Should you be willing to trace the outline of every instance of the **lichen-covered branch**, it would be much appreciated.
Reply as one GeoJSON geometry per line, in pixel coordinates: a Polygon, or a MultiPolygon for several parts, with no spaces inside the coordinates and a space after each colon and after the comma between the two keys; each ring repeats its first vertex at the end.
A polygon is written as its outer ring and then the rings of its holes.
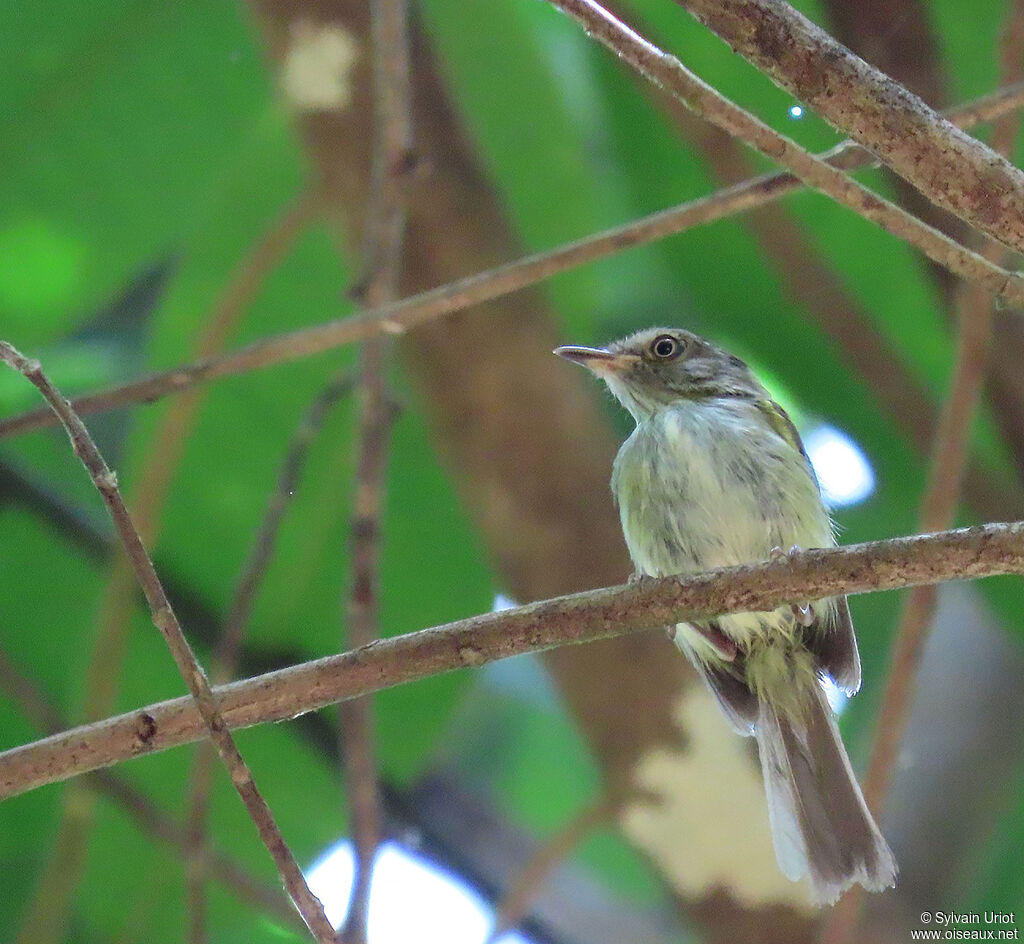
{"type": "MultiPolygon", "coordinates": [[[[457,280],[380,307],[284,334],[264,338],[231,353],[154,373],[119,386],[79,396],[71,401],[78,415],[101,412],[182,392],[200,383],[257,370],[314,355],[381,334],[399,334],[436,319],[537,284],[572,268],[761,206],[803,187],[802,180],[789,172],[764,175],[617,227],[457,280]]],[[[950,111],[949,119],[964,128],[994,120],[1024,104],[1024,83],[995,92],[950,111]]],[[[0,420],[0,439],[56,424],[50,411],[43,408],[0,420]]],[[[832,166],[848,170],[873,164],[873,157],[853,142],[844,142],[820,157],[832,166]]]]}
{"type": "MultiPolygon", "coordinates": [[[[406,0],[369,0],[373,61],[374,135],[371,174],[365,218],[364,299],[371,308],[389,304],[399,296],[412,150],[412,130],[408,13],[406,0]]],[[[389,339],[380,335],[366,340],[360,353],[360,390],[356,463],[351,531],[351,585],[347,611],[347,644],[354,649],[379,637],[379,577],[381,526],[386,490],[386,476],[394,411],[387,376],[391,353],[389,339]]],[[[338,744],[343,761],[354,852],[354,874],[345,929],[347,938],[355,944],[366,941],[373,865],[382,834],[372,698],[344,702],[339,715],[338,744]]]]}
{"type": "MultiPolygon", "coordinates": [[[[502,658],[601,639],[684,621],[712,619],[724,613],[769,610],[792,602],[1004,574],[1024,574],[1024,522],[996,524],[806,552],[779,561],[724,569],[693,576],[660,578],[559,597],[371,643],[365,647],[219,687],[215,694],[226,725],[235,728],[290,719],[341,701],[460,668],[475,667],[502,658]]],[[[206,730],[192,698],[170,700],[0,753],[0,799],[127,759],[198,740],[206,730]]]]}
{"type": "MultiPolygon", "coordinates": [[[[1024,302],[1024,279],[994,264],[977,253],[966,248],[807,151],[719,93],[684,66],[678,59],[662,51],[609,13],[594,0],[548,0],[578,21],[591,37],[605,45],[651,81],[665,88],[698,114],[792,172],[806,184],[817,189],[916,248],[957,275],[985,286],[989,291],[1018,303],[1024,302]]],[[[1024,234],[1019,242],[1024,248],[1024,234]]]]}
{"type": "MultiPolygon", "coordinates": [[[[970,439],[983,390],[996,312],[993,298],[974,284],[961,284],[956,296],[958,328],[956,352],[950,383],[934,437],[926,484],[919,514],[919,526],[923,532],[948,527],[955,518],[968,462],[970,439]]],[[[898,753],[908,726],[922,654],[931,628],[938,599],[937,586],[916,587],[905,600],[896,631],[889,672],[864,783],[865,800],[877,816],[881,816],[894,774],[898,753]]],[[[1024,69],[1024,0],[1013,0],[1002,34],[1000,54],[1002,79],[1009,81],[1019,80],[1024,69]]],[[[822,935],[825,944],[853,944],[863,901],[863,889],[851,890],[833,911],[822,935]]],[[[997,152],[1009,158],[1020,131],[1020,115],[1014,114],[1002,117],[993,128],[992,145],[997,152]]],[[[982,250],[994,262],[1009,254],[995,242],[982,250]]]]}
{"type": "MultiPolygon", "coordinates": [[[[130,782],[111,770],[99,770],[85,775],[82,779],[84,786],[109,800],[146,836],[170,846],[183,855],[188,855],[189,839],[188,831],[170,814],[160,808],[130,782]]],[[[219,882],[242,902],[264,911],[274,920],[300,930],[304,928],[301,918],[278,887],[269,885],[252,875],[238,862],[216,850],[208,850],[206,862],[210,876],[219,882]]],[[[0,688],[34,726],[43,732],[56,733],[67,727],[67,723],[36,685],[21,673],[4,650],[0,648],[0,688]]]]}
{"type": "Polygon", "coordinates": [[[235,743],[207,679],[183,633],[146,549],[141,540],[118,488],[116,475],[107,465],[78,415],[43,372],[38,361],[28,359],[6,342],[0,342],[0,360],[24,376],[35,385],[65,427],[76,455],[80,458],[107,506],[119,537],[150,608],[154,624],[165,640],[186,685],[205,731],[214,742],[236,789],[277,866],[284,884],[307,925],[321,944],[335,944],[335,935],[319,901],[310,891],[299,867],[276,825],[272,815],[235,743]]]}
{"type": "Polygon", "coordinates": [[[1012,248],[1024,252],[1024,173],[986,145],[955,127],[900,84],[855,55],[783,0],[676,0],[725,41],[775,81],[874,154],[934,202],[1012,248]]]}

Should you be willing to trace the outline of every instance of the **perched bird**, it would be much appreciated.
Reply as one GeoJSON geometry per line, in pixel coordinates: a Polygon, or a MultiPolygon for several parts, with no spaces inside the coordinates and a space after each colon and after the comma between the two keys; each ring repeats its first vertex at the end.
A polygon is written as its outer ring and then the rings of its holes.
{"type": "MultiPolygon", "coordinates": [[[[638,576],[665,576],[762,561],[799,547],[833,547],[837,541],[811,465],[793,423],[741,359],[684,330],[655,327],[600,348],[564,346],[553,352],[592,370],[631,413],[637,425],[614,459],[612,481],[625,539],[638,576]]],[[[679,624],[669,632],[713,692],[735,730],[757,738],[776,853],[782,871],[794,881],[809,875],[816,901],[830,903],[855,882],[875,891],[894,885],[897,865],[865,803],[821,684],[826,676],[851,695],[859,689],[861,677],[859,654],[846,597],[836,597],[766,612],[734,614],[701,624],[679,624]]]]}

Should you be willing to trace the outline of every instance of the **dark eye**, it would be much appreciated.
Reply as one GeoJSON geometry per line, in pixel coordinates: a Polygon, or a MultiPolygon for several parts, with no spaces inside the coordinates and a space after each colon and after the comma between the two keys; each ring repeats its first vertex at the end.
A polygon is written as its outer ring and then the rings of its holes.
{"type": "Polygon", "coordinates": [[[650,349],[655,356],[662,359],[668,359],[676,356],[681,352],[682,348],[681,344],[675,337],[668,335],[661,335],[652,342],[650,349]]]}

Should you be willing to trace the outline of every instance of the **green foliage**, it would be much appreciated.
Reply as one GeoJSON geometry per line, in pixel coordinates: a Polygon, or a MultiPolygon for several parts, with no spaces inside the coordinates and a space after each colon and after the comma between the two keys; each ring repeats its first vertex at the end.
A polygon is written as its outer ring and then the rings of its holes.
{"type": "MultiPolygon", "coordinates": [[[[191,359],[196,336],[247,251],[303,187],[309,171],[264,64],[254,26],[232,5],[189,0],[174,4],[23,0],[0,13],[0,33],[7,37],[0,101],[0,334],[43,362],[69,393],[137,374],[134,357],[153,370],[191,359]],[[137,276],[164,261],[172,274],[135,342],[123,324],[101,336],[88,332],[137,276]]],[[[542,249],[713,190],[713,170],[650,103],[647,90],[565,17],[533,0],[424,0],[420,11],[468,130],[526,249],[542,249]]],[[[924,466],[868,383],[853,372],[835,342],[787,292],[742,219],[729,219],[562,275],[545,285],[567,341],[598,341],[654,322],[677,321],[718,338],[765,368],[807,423],[824,420],[850,432],[870,457],[880,487],[869,500],[838,515],[847,542],[913,531],[924,466]]],[[[560,702],[494,691],[465,670],[383,693],[375,702],[382,773],[391,787],[406,787],[441,758],[453,762],[516,826],[546,837],[599,794],[598,769],[560,702]]],[[[212,385],[168,497],[155,554],[161,572],[187,588],[214,614],[223,614],[294,425],[327,377],[354,358],[347,349],[212,385]]],[[[394,429],[382,568],[384,633],[394,635],[486,610],[500,583],[432,446],[414,395],[397,380],[406,408],[394,429]]],[[[335,409],[314,446],[256,608],[248,644],[263,653],[308,659],[343,648],[353,429],[351,402],[335,409]]],[[[76,720],[106,568],[26,509],[1,506],[0,541],[7,550],[0,587],[0,644],[68,717],[76,720]]],[[[879,333],[939,403],[953,345],[927,267],[903,244],[818,195],[801,194],[785,204],[879,333]]],[[[181,858],[142,836],[124,814],[102,801],[76,906],[79,940],[134,939],[133,922],[154,942],[183,939],[181,858]]],[[[296,855],[307,864],[347,827],[335,763],[293,723],[246,732],[238,740],[296,855]]],[[[671,3],[625,0],[622,11],[719,88],[809,148],[826,148],[837,136],[813,115],[797,123],[786,115],[792,100],[671,3]]],[[[231,345],[340,316],[351,271],[324,228],[310,225],[260,289],[231,345]]],[[[49,851],[63,788],[51,786],[0,805],[0,928],[15,928],[49,851]]],[[[970,0],[971,30],[962,29],[967,0],[937,0],[929,6],[957,100],[989,90],[995,82],[993,48],[1004,6],[999,0],[970,0]]],[[[60,435],[51,431],[0,445],[0,458],[100,522],[100,501],[60,435]]],[[[867,684],[843,720],[860,755],[873,723],[899,601],[891,593],[854,600],[867,684]]],[[[184,690],[164,646],[139,609],[117,704],[124,711],[184,690]]],[[[664,900],[656,877],[620,840],[603,832],[585,844],[577,860],[622,897],[646,904],[664,900]]],[[[981,857],[975,907],[1002,907],[1021,896],[1018,862],[1024,817],[1018,801],[981,857]]],[[[213,799],[213,839],[272,883],[274,872],[229,784],[219,771],[213,799]]],[[[119,769],[163,808],[181,813],[192,748],[133,761],[119,769]]],[[[166,403],[103,427],[131,495],[166,403]]],[[[215,889],[210,910],[217,941],[277,941],[291,937],[215,889]]],[[[1013,633],[1024,629],[1019,581],[999,581],[985,590],[1013,633]]],[[[983,463],[1000,475],[1011,474],[1005,446],[987,415],[974,442],[983,463]]],[[[0,413],[18,412],[37,402],[27,383],[0,373],[0,413]]],[[[0,748],[37,735],[11,704],[0,698],[0,748]]]]}

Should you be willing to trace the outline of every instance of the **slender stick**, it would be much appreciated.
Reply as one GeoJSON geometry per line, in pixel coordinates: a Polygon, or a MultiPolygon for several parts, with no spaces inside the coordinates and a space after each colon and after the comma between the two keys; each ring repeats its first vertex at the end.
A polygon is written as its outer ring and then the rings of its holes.
{"type": "MultiPolygon", "coordinates": [[[[974,286],[965,286],[959,295],[958,316],[960,323],[954,368],[949,390],[941,411],[933,447],[927,484],[919,518],[920,531],[933,531],[949,526],[955,517],[968,454],[969,438],[983,389],[994,314],[991,296],[974,286]]],[[[865,798],[871,809],[880,815],[892,777],[899,747],[908,722],[918,668],[934,613],[937,595],[934,587],[917,589],[909,595],[897,629],[888,680],[879,715],[879,724],[864,784],[865,798]]]]}
{"type": "Polygon", "coordinates": [[[310,892],[299,867],[276,825],[270,810],[257,788],[248,767],[239,753],[208,682],[187,641],[118,489],[116,476],[108,467],[79,417],[43,372],[39,362],[27,359],[6,342],[0,342],[0,360],[19,372],[34,384],[59,417],[68,434],[74,450],[85,466],[105,502],[151,611],[154,624],[167,643],[204,725],[229,771],[233,782],[276,865],[287,890],[306,923],[320,944],[334,944],[335,936],[318,899],[310,892]]]}
{"type": "MultiPolygon", "coordinates": [[[[972,284],[961,290],[958,307],[959,333],[953,372],[935,436],[926,487],[920,510],[920,530],[933,531],[948,527],[955,517],[969,450],[970,435],[983,390],[995,312],[992,296],[972,284]]],[[[896,635],[892,665],[880,715],[880,722],[865,782],[865,797],[872,809],[879,813],[892,777],[898,747],[906,727],[920,658],[934,611],[936,595],[932,587],[911,592],[896,635]]],[[[1019,78],[1024,70],[1024,0],[1015,0],[1002,33],[1001,61],[1004,78],[1019,78]]],[[[1020,113],[1003,117],[993,129],[993,147],[1006,156],[1011,153],[1021,126],[1020,113]]],[[[994,260],[1006,254],[996,245],[986,249],[994,260]]]]}
{"type": "Polygon", "coordinates": [[[1024,253],[1024,173],[983,143],[957,129],[893,79],[862,60],[783,0],[676,0],[740,54],[846,134],[867,148],[928,198],[1008,246],[1024,253]]]}
{"type": "MultiPolygon", "coordinates": [[[[991,295],[973,284],[962,284],[957,297],[958,339],[952,375],[933,441],[929,470],[919,515],[920,530],[933,531],[948,527],[954,521],[968,462],[970,437],[983,391],[996,309],[991,295]]],[[[917,587],[906,598],[896,632],[888,677],[864,783],[865,799],[875,815],[880,817],[893,779],[899,750],[908,726],[922,654],[934,618],[938,597],[937,586],[917,587]]],[[[1024,0],[1014,0],[1001,34],[1001,77],[1005,81],[1019,80],[1024,72],[1024,0]]],[[[856,886],[838,903],[821,933],[824,944],[853,944],[864,901],[863,890],[856,886]]],[[[1000,117],[993,130],[992,146],[998,153],[1010,157],[1021,126],[1020,113],[1000,117]]],[[[999,244],[991,244],[982,251],[995,262],[1006,254],[999,244]]]]}
{"type": "MultiPolygon", "coordinates": [[[[587,263],[761,206],[802,188],[802,182],[794,174],[779,172],[765,175],[596,234],[458,280],[389,304],[289,333],[267,337],[221,357],[210,358],[148,375],[123,385],[79,396],[71,402],[80,416],[142,402],[150,402],[207,381],[253,371],[313,355],[381,334],[401,333],[438,318],[511,293],[587,263]]],[[[992,120],[1024,105],[1024,83],[991,93],[947,113],[950,120],[967,128],[992,120]]],[[[56,424],[51,411],[34,410],[0,420],[0,439],[56,424]]],[[[871,155],[852,142],[845,142],[820,156],[834,167],[848,169],[876,164],[871,155]]],[[[1020,295],[1020,283],[1008,284],[1010,294],[1020,295]]]]}
{"type": "MultiPolygon", "coordinates": [[[[336,375],[311,402],[290,441],[277,481],[237,582],[214,656],[211,674],[214,684],[225,684],[236,672],[242,643],[256,597],[272,557],[278,533],[291,497],[298,486],[309,450],[333,405],[352,388],[352,380],[348,370],[336,375]]],[[[205,898],[203,887],[207,874],[213,875],[214,862],[208,849],[207,822],[215,751],[209,742],[203,742],[198,747],[190,775],[186,883],[190,938],[194,943],[205,939],[205,898]]]]}
{"type": "MultiPolygon", "coordinates": [[[[781,291],[801,308],[830,336],[845,360],[919,453],[929,452],[938,420],[938,404],[933,403],[932,390],[909,369],[902,353],[890,345],[871,312],[850,289],[834,265],[797,220],[791,206],[778,202],[756,208],[739,219],[754,238],[763,257],[769,262],[779,281],[781,291]]],[[[719,188],[740,183],[755,173],[754,156],[739,142],[685,107],[674,97],[636,76],[640,89],[668,117],[692,150],[698,150],[719,188]]],[[[992,481],[992,471],[974,462],[971,469],[972,482],[983,496],[1004,495],[1008,481],[992,481]]],[[[618,17],[617,4],[604,0],[608,9],[618,17]]],[[[979,521],[994,516],[976,508],[979,521]]],[[[943,269],[940,274],[958,283],[943,269]]],[[[1006,494],[1008,508],[1013,500],[1006,494]]]]}
{"type": "MultiPolygon", "coordinates": [[[[359,428],[359,442],[351,536],[352,585],[347,609],[348,645],[353,648],[369,644],[379,636],[379,541],[389,443],[391,405],[385,379],[387,356],[382,337],[366,341],[361,356],[362,388],[363,392],[359,428]]],[[[354,875],[345,927],[347,937],[354,942],[366,941],[373,864],[382,832],[371,695],[342,703],[339,715],[338,746],[343,765],[354,852],[354,875]]]]}
{"type": "MultiPolygon", "coordinates": [[[[712,619],[725,613],[770,610],[795,602],[954,580],[1024,572],[1024,522],[1012,522],[805,552],[784,560],[720,570],[692,576],[662,578],[564,596],[379,641],[365,647],[219,687],[216,694],[226,723],[233,728],[286,720],[341,701],[460,668],[478,666],[502,658],[620,635],[675,623],[712,619]]],[[[134,757],[198,740],[204,733],[203,721],[190,697],[157,704],[0,753],[0,799],[134,757]]]]}
{"type": "MultiPolygon", "coordinates": [[[[183,855],[188,851],[188,833],[184,826],[160,808],[127,780],[111,771],[101,770],[89,773],[82,778],[85,786],[111,801],[119,811],[127,816],[143,834],[170,846],[183,855]]],[[[242,902],[265,911],[269,917],[290,927],[304,929],[304,924],[292,905],[277,887],[268,885],[249,873],[241,864],[217,851],[211,851],[208,858],[210,874],[242,902]]],[[[0,648],[0,688],[34,726],[43,732],[55,733],[67,728],[67,722],[54,708],[50,700],[18,669],[5,651],[0,648]]]]}
{"type": "Polygon", "coordinates": [[[353,382],[350,370],[346,370],[336,375],[314,398],[305,412],[289,443],[274,492],[270,496],[261,524],[253,540],[234,591],[214,658],[218,680],[227,681],[236,670],[246,627],[250,619],[257,594],[273,555],[278,534],[290,500],[300,481],[310,449],[334,405],[351,391],[353,382]]]}
{"type": "MultiPolygon", "coordinates": [[[[407,197],[413,140],[407,0],[370,0],[370,20],[373,55],[374,137],[364,244],[364,300],[372,309],[392,303],[399,296],[403,246],[407,219],[407,197]]],[[[386,476],[394,411],[387,381],[390,340],[379,335],[364,342],[360,356],[360,387],[355,484],[351,530],[351,586],[347,609],[347,644],[352,648],[367,645],[379,637],[379,569],[381,524],[386,488],[386,476]]],[[[345,927],[346,937],[355,944],[366,941],[373,865],[382,833],[372,702],[371,696],[344,702],[339,713],[338,746],[343,762],[354,850],[354,875],[345,927]]]]}
{"type": "Polygon", "coordinates": [[[817,189],[925,253],[931,259],[963,278],[976,281],[994,294],[1002,295],[1018,304],[1024,303],[1024,279],[991,263],[857,182],[840,170],[808,152],[723,96],[684,66],[679,60],[658,48],[609,13],[594,0],[548,0],[578,21],[589,34],[631,65],[652,82],[663,87],[690,108],[715,125],[788,169],[808,185],[817,189]]]}
{"type": "Polygon", "coordinates": [[[519,924],[529,913],[538,894],[557,868],[568,859],[584,839],[597,829],[609,822],[614,812],[614,805],[605,797],[571,817],[559,830],[540,846],[511,882],[495,910],[494,924],[485,944],[493,944],[507,931],[519,924]]]}
{"type": "MultiPolygon", "coordinates": [[[[94,795],[75,794],[74,787],[65,794],[53,849],[27,909],[17,940],[19,944],[58,944],[64,934],[75,890],[85,869],[87,845],[94,817],[94,795]]],[[[273,270],[304,227],[314,208],[313,201],[305,194],[290,203],[270,223],[233,272],[205,320],[193,354],[206,357],[220,352],[269,272],[273,270]]],[[[86,670],[82,713],[85,720],[99,719],[110,713],[123,672],[133,615],[136,605],[135,578],[126,557],[114,554],[102,592],[95,638],[86,670]]],[[[147,450],[132,501],[136,526],[144,542],[155,546],[161,510],[171,485],[191,429],[206,394],[197,389],[176,400],[161,419],[147,450]]]]}

